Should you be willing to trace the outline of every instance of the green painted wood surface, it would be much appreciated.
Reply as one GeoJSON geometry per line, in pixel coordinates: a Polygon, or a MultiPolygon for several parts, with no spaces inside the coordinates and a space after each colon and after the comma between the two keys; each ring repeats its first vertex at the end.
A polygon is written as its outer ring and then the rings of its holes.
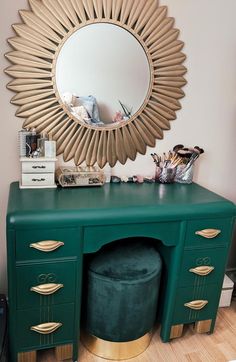
{"type": "Polygon", "coordinates": [[[189,221],[187,226],[186,233],[186,243],[185,241],[186,248],[195,246],[196,247],[204,248],[208,246],[222,245],[226,245],[231,236],[232,226],[231,228],[232,219],[224,217],[224,213],[218,218],[215,214],[213,219],[212,217],[202,220],[197,220],[189,221]],[[216,229],[221,231],[216,237],[207,239],[195,233],[205,229],[216,229]]]}
{"type": "Polygon", "coordinates": [[[215,319],[218,307],[219,299],[221,288],[216,284],[207,284],[201,285],[194,284],[192,287],[178,288],[176,295],[175,302],[175,306],[173,316],[172,324],[187,324],[202,320],[215,319]],[[196,300],[204,300],[208,302],[201,310],[195,310],[191,309],[184,304],[196,300]]]}
{"type": "Polygon", "coordinates": [[[39,263],[17,266],[16,271],[17,303],[17,308],[20,309],[33,308],[47,306],[51,306],[55,304],[58,304],[74,302],[75,298],[76,284],[75,285],[76,277],[76,262],[72,261],[65,261],[63,258],[63,261],[59,260],[48,263],[39,263]],[[39,294],[34,291],[31,291],[31,287],[47,284],[49,283],[60,284],[64,285],[59,290],[52,294],[46,296],[39,294]]]}
{"type": "Polygon", "coordinates": [[[63,344],[68,344],[72,343],[73,339],[73,331],[74,311],[75,307],[73,303],[68,304],[57,305],[49,307],[44,305],[41,309],[31,309],[21,310],[17,311],[16,318],[16,334],[15,336],[18,350],[35,350],[39,349],[48,348],[52,346],[63,344]],[[54,333],[42,335],[37,332],[30,330],[31,326],[42,324],[43,323],[51,322],[62,323],[61,327],[57,329],[54,333]]]}
{"type": "MultiPolygon", "coordinates": [[[[185,295],[194,283],[188,273],[189,262],[206,255],[212,258],[217,268],[214,274],[202,283],[207,292],[213,290],[209,295],[210,302],[202,317],[213,318],[213,330],[224,270],[231,239],[233,223],[236,212],[233,203],[195,184],[187,185],[176,184],[170,185],[148,184],[107,184],[103,187],[93,188],[57,189],[19,190],[18,183],[12,183],[10,190],[7,218],[7,237],[10,320],[10,338],[12,362],[16,361],[16,352],[44,348],[41,346],[52,346],[69,341],[74,343],[73,361],[77,360],[79,332],[83,253],[95,252],[103,245],[118,239],[137,236],[155,239],[163,261],[163,278],[161,286],[161,298],[159,311],[161,326],[161,338],[168,342],[172,325],[178,323],[187,323],[190,319],[178,298],[185,295]],[[51,305],[49,302],[49,311],[57,310],[67,325],[72,327],[70,333],[65,333],[51,343],[40,344],[34,335],[29,334],[28,326],[41,318],[46,309],[31,298],[21,294],[32,282],[32,278],[40,273],[56,272],[61,276],[60,265],[64,265],[65,283],[71,282],[71,293],[68,300],[60,292],[51,305]],[[29,243],[50,240],[63,241],[65,245],[52,253],[42,253],[29,247],[29,243]],[[195,235],[195,231],[204,228],[219,228],[223,231],[217,238],[207,240],[195,235]],[[69,302],[73,294],[73,304],[69,302]]],[[[199,290],[196,297],[204,297],[199,290]]]]}
{"type": "Polygon", "coordinates": [[[97,225],[121,223],[164,221],[204,218],[214,214],[214,217],[231,216],[236,213],[233,203],[196,184],[185,185],[179,184],[106,184],[102,187],[94,188],[86,187],[66,189],[59,189],[19,190],[18,183],[14,183],[11,185],[8,209],[8,214],[7,218],[9,227],[15,227],[22,228],[26,225],[29,228],[42,223],[51,227],[67,225],[97,225]]]}
{"type": "Polygon", "coordinates": [[[30,227],[19,230],[18,229],[15,236],[16,244],[16,261],[20,263],[30,261],[43,259],[44,261],[64,257],[73,258],[78,258],[80,247],[81,249],[82,240],[79,236],[80,232],[79,228],[48,228],[42,227],[43,222],[40,227],[32,229],[30,227]],[[49,253],[30,247],[30,243],[36,243],[47,240],[56,241],[62,241],[64,244],[57,249],[49,253]]]}
{"type": "Polygon", "coordinates": [[[173,221],[171,222],[160,222],[152,223],[144,222],[125,224],[118,224],[118,227],[114,227],[114,225],[108,225],[107,224],[105,228],[104,225],[94,226],[89,226],[84,228],[84,252],[87,253],[96,251],[100,249],[104,245],[114,240],[124,239],[128,237],[147,237],[161,240],[167,246],[171,246],[179,244],[180,232],[180,222],[173,221]]]}
{"type": "Polygon", "coordinates": [[[218,282],[221,278],[224,272],[225,267],[225,263],[228,253],[228,247],[214,247],[214,249],[210,248],[193,249],[184,251],[182,258],[181,265],[181,269],[179,275],[179,282],[178,284],[180,287],[196,285],[201,285],[218,282]],[[190,269],[202,266],[211,266],[215,269],[209,274],[205,276],[200,276],[190,271],[190,269]]]}

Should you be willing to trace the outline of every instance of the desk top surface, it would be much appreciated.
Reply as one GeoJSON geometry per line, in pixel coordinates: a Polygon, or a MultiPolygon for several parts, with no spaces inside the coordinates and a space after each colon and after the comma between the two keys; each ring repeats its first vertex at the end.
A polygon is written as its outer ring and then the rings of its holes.
{"type": "Polygon", "coordinates": [[[20,190],[18,182],[11,183],[8,207],[8,213],[7,218],[8,226],[19,225],[23,225],[29,223],[49,223],[57,225],[67,224],[96,225],[103,224],[154,221],[164,221],[210,217],[234,216],[236,213],[236,209],[234,204],[228,200],[194,183],[189,185],[177,184],[134,184],[130,183],[114,184],[106,184],[101,187],[92,187],[45,189],[28,189],[20,190]]]}

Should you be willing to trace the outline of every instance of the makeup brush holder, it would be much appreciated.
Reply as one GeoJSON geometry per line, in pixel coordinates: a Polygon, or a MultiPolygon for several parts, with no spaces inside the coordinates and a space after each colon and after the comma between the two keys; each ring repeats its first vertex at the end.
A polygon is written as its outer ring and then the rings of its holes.
{"type": "Polygon", "coordinates": [[[162,167],[156,167],[156,173],[155,178],[156,182],[163,183],[173,183],[175,178],[176,172],[176,167],[172,168],[165,167],[161,168],[162,167]]]}
{"type": "Polygon", "coordinates": [[[193,182],[193,178],[194,166],[193,163],[190,167],[186,165],[181,165],[177,166],[176,175],[175,174],[174,182],[186,184],[190,184],[193,182]]]}

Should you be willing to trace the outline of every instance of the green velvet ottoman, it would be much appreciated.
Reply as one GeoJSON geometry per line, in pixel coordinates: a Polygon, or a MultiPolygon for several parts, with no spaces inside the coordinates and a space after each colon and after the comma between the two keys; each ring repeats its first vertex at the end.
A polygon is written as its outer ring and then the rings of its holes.
{"type": "Polygon", "coordinates": [[[125,359],[133,357],[139,354],[145,350],[149,344],[151,339],[151,331],[156,319],[158,296],[162,263],[159,254],[152,244],[147,241],[129,239],[125,239],[117,243],[108,245],[95,254],[90,258],[86,267],[85,276],[86,284],[84,289],[83,328],[84,331],[82,340],[85,345],[91,352],[104,358],[113,359],[125,359]]]}

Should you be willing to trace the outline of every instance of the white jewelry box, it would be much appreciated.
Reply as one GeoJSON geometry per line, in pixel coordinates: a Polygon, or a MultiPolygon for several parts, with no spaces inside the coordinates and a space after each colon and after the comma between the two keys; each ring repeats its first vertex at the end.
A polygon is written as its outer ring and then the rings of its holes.
{"type": "Polygon", "coordinates": [[[36,158],[22,157],[20,158],[21,166],[21,178],[20,187],[21,189],[28,188],[56,188],[55,179],[55,166],[56,158],[50,158],[40,157],[36,158]]]}
{"type": "Polygon", "coordinates": [[[224,278],[221,295],[219,305],[219,307],[226,307],[230,306],[231,302],[234,285],[234,282],[226,275],[225,274],[224,278]]]}

